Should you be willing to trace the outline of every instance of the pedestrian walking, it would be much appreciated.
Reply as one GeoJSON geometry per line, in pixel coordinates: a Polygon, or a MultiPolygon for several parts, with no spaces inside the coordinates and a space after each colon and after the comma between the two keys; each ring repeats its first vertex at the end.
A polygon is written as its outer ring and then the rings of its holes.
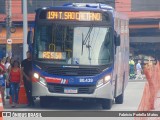
{"type": "Polygon", "coordinates": [[[136,65],[136,73],[137,71],[136,79],[143,79],[142,72],[141,61],[139,59],[138,62],[136,65]]]}
{"type": "Polygon", "coordinates": [[[20,64],[16,59],[13,63],[13,65],[9,71],[9,75],[8,76],[9,80],[7,80],[8,85],[10,83],[11,92],[12,100],[12,107],[13,107],[17,106],[15,105],[18,104],[18,99],[19,89],[20,83],[22,80],[22,75],[20,67],[20,64]]]}
{"type": "Polygon", "coordinates": [[[4,95],[5,87],[5,75],[4,75],[6,71],[5,69],[4,62],[3,60],[0,60],[0,90],[2,97],[3,105],[5,105],[4,95]]]}
{"type": "Polygon", "coordinates": [[[23,60],[21,64],[21,67],[23,75],[24,86],[26,91],[27,97],[29,103],[28,106],[34,106],[34,101],[32,95],[32,58],[31,53],[29,50],[27,53],[27,59],[23,60]]]}

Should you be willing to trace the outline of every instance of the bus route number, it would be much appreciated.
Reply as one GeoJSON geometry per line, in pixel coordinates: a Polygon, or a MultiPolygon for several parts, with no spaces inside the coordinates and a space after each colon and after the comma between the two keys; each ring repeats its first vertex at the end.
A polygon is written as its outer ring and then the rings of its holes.
{"type": "Polygon", "coordinates": [[[60,11],[48,11],[47,14],[47,19],[52,20],[68,20],[83,21],[102,21],[102,14],[97,12],[90,12],[82,11],[78,12],[72,11],[74,12],[60,11]]]}

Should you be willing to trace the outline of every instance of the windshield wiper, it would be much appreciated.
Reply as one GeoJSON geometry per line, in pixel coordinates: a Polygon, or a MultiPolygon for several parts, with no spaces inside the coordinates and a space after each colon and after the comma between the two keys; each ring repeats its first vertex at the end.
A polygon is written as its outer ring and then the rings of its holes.
{"type": "MultiPolygon", "coordinates": [[[[84,36],[82,32],[82,49],[81,56],[83,53],[83,45],[86,45],[87,42],[90,38],[90,35],[93,29],[93,25],[91,26],[90,27],[84,40],[84,36]]],[[[86,46],[86,47],[87,47],[88,46],[86,46]]]]}
{"type": "Polygon", "coordinates": [[[91,65],[91,50],[90,39],[88,42],[88,45],[85,46],[88,48],[89,55],[88,53],[88,58],[89,60],[91,65]]]}

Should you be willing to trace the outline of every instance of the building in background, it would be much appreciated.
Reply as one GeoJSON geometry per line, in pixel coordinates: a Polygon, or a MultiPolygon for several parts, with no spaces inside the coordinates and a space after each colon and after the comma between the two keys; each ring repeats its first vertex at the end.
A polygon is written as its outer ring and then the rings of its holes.
{"type": "Polygon", "coordinates": [[[119,11],[128,14],[128,15],[130,19],[130,42],[130,48],[131,53],[135,55],[142,54],[149,55],[153,54],[156,56],[159,54],[160,50],[159,51],[160,41],[160,1],[158,0],[116,0],[115,8],[119,11]]]}

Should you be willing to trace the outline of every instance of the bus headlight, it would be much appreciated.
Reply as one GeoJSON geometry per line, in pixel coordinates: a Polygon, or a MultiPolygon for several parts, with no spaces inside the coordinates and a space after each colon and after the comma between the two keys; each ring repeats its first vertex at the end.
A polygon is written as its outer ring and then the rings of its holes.
{"type": "Polygon", "coordinates": [[[37,73],[35,73],[33,74],[34,78],[39,79],[39,74],[37,73]]]}
{"type": "Polygon", "coordinates": [[[46,85],[46,81],[45,78],[41,77],[40,76],[39,80],[41,84],[46,85]]]}
{"type": "Polygon", "coordinates": [[[101,79],[98,81],[96,86],[97,88],[107,83],[111,80],[111,75],[107,75],[102,79],[101,79]]]}
{"type": "Polygon", "coordinates": [[[106,83],[110,81],[111,79],[111,75],[108,75],[104,77],[104,83],[106,83]]]}
{"type": "Polygon", "coordinates": [[[36,80],[38,80],[41,84],[46,85],[46,81],[45,78],[41,77],[38,73],[34,73],[33,76],[36,80]]]}

